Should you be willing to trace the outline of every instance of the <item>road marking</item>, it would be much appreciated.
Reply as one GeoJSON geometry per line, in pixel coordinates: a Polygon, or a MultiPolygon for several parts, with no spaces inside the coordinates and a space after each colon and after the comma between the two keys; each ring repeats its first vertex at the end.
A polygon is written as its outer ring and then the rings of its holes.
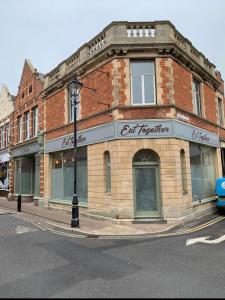
{"type": "Polygon", "coordinates": [[[32,229],[28,227],[21,226],[17,226],[16,229],[16,234],[21,234],[29,232],[33,232],[38,231],[36,229],[32,229]]]}
{"type": "Polygon", "coordinates": [[[214,240],[209,240],[207,239],[211,237],[209,236],[205,237],[201,237],[190,239],[189,238],[186,242],[186,246],[195,245],[193,244],[199,243],[214,244],[218,244],[224,241],[225,241],[225,235],[221,236],[221,237],[214,240]]]}

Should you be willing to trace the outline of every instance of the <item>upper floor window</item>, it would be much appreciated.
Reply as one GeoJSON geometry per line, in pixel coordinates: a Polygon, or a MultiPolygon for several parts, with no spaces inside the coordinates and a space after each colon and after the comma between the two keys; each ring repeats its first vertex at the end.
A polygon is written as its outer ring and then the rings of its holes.
{"type": "Polygon", "coordinates": [[[221,98],[218,98],[218,122],[220,126],[223,126],[224,117],[223,102],[221,98]]]}
{"type": "Polygon", "coordinates": [[[21,115],[18,119],[18,125],[17,123],[18,127],[18,142],[21,142],[22,140],[22,117],[21,115]]]}
{"type": "Polygon", "coordinates": [[[4,126],[0,127],[0,148],[4,148],[4,127],[2,127],[4,126]]]}
{"type": "Polygon", "coordinates": [[[6,145],[7,147],[10,141],[10,124],[9,123],[5,125],[5,134],[6,138],[5,136],[6,140],[6,145]]]}
{"type": "Polygon", "coordinates": [[[25,94],[23,90],[22,95],[22,100],[25,96],[25,94]]]}
{"type": "Polygon", "coordinates": [[[37,106],[33,108],[32,112],[33,116],[32,133],[33,136],[37,136],[38,130],[38,108],[37,106]]]}
{"type": "Polygon", "coordinates": [[[26,113],[25,114],[25,138],[26,140],[30,138],[29,123],[30,119],[29,121],[30,117],[29,119],[29,112],[28,112],[26,113]]]}
{"type": "Polygon", "coordinates": [[[135,105],[147,105],[154,104],[156,103],[155,96],[155,79],[154,62],[152,61],[132,61],[131,64],[131,82],[132,104],[135,105]]]}
{"type": "Polygon", "coordinates": [[[202,107],[201,103],[200,86],[200,82],[194,79],[193,82],[193,99],[194,113],[198,115],[198,116],[202,116],[202,107]]]}
{"type": "MultiPolygon", "coordinates": [[[[69,102],[69,113],[70,117],[69,115],[70,122],[74,122],[74,107],[73,98],[69,97],[68,96],[69,102]]],[[[76,112],[76,117],[78,120],[80,113],[80,96],[77,97],[76,112]]]]}
{"type": "Polygon", "coordinates": [[[32,85],[33,84],[29,85],[29,94],[32,93],[32,85]]]}

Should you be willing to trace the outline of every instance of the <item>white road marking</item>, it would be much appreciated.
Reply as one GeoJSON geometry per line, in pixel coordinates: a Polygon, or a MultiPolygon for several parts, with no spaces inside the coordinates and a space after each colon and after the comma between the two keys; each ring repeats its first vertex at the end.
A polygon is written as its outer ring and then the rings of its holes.
{"type": "Polygon", "coordinates": [[[186,242],[186,246],[188,246],[198,243],[214,244],[218,244],[224,241],[225,241],[225,235],[222,236],[214,240],[209,240],[207,239],[211,237],[210,236],[204,237],[192,238],[194,239],[188,239],[186,242]]]}
{"type": "Polygon", "coordinates": [[[17,226],[16,229],[16,234],[23,234],[24,233],[38,231],[36,229],[32,229],[28,227],[21,226],[17,226]]]}

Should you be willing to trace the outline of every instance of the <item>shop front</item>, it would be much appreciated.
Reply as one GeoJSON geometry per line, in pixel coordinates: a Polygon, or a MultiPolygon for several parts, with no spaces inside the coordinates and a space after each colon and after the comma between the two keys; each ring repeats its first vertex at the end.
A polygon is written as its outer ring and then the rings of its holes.
{"type": "Polygon", "coordinates": [[[4,151],[0,151],[0,197],[7,197],[7,196],[9,192],[9,154],[8,150],[2,150],[4,151]]]}
{"type": "MultiPolygon", "coordinates": [[[[56,202],[62,201],[71,203],[73,197],[74,189],[74,149],[68,149],[70,150],[60,151],[51,154],[51,160],[52,164],[51,169],[51,199],[56,202]]],[[[78,148],[76,160],[77,172],[77,191],[80,205],[87,205],[87,147],[82,147],[78,148]]]]}
{"type": "MultiPolygon", "coordinates": [[[[176,120],[133,120],[131,121],[118,121],[78,132],[77,171],[77,179],[78,199],[81,207],[86,207],[89,214],[116,219],[134,220],[139,219],[170,220],[186,218],[193,214],[195,207],[215,199],[215,180],[219,173],[220,163],[218,159],[219,139],[216,134],[176,120]]],[[[46,141],[45,153],[49,158],[50,173],[49,194],[48,200],[51,205],[58,204],[64,204],[71,205],[73,190],[73,169],[74,165],[73,134],[46,141]]]]}
{"type": "Polygon", "coordinates": [[[27,145],[12,149],[12,153],[11,158],[13,159],[15,168],[14,171],[14,196],[22,195],[22,202],[33,202],[35,197],[39,197],[40,191],[40,156],[39,152],[40,148],[38,143],[34,143],[27,145]]]}

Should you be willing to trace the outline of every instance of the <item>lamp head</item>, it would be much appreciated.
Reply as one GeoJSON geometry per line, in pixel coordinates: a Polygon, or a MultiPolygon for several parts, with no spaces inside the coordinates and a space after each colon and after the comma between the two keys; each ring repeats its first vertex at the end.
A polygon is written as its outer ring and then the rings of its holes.
{"type": "Polygon", "coordinates": [[[72,80],[68,85],[68,88],[70,96],[70,97],[77,96],[79,95],[80,91],[83,86],[83,83],[76,79],[72,80]]]}

